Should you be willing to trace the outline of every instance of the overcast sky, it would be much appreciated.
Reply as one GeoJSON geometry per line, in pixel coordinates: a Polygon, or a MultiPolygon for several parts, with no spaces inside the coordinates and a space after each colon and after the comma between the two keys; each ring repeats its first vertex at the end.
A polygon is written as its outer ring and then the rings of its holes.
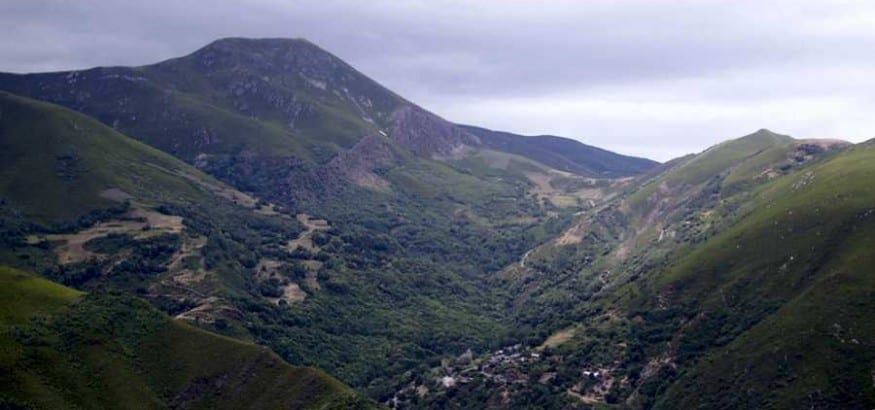
{"type": "Polygon", "coordinates": [[[764,128],[802,138],[838,138],[860,141],[875,137],[875,1],[616,0],[604,1],[516,1],[512,0],[422,1],[399,0],[239,1],[172,0],[130,1],[0,0],[0,70],[18,72],[77,69],[101,65],[141,65],[188,53],[219,37],[304,37],[316,43],[398,93],[452,121],[526,134],[557,134],[624,153],[665,160],[764,128]]]}

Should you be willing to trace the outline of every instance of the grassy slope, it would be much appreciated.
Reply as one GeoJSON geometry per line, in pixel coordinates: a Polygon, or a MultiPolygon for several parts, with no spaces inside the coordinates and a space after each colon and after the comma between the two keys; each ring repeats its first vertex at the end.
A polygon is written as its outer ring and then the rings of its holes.
{"type": "Polygon", "coordinates": [[[202,189],[196,183],[180,177],[179,173],[184,172],[196,178],[208,180],[205,176],[171,156],[126,137],[90,118],[58,106],[0,92],[0,185],[5,201],[40,221],[70,220],[92,211],[112,206],[115,202],[100,195],[109,188],[119,188],[144,204],[156,204],[168,199],[181,200],[203,197],[202,189]]]}
{"type": "MultiPolygon", "coordinates": [[[[360,247],[330,252],[337,260],[357,264],[352,268],[326,268],[331,279],[320,279],[323,291],[311,293],[303,312],[292,312],[267,304],[257,291],[248,263],[261,257],[290,259],[267,247],[295,235],[296,224],[283,218],[268,218],[238,208],[178,174],[183,173],[218,184],[184,163],[124,136],[83,115],[58,106],[3,93],[3,143],[9,156],[0,171],[4,184],[0,189],[8,206],[23,213],[23,220],[51,224],[75,219],[91,211],[104,209],[115,204],[99,195],[108,188],[117,187],[133,195],[137,202],[146,206],[169,205],[169,212],[184,216],[186,232],[211,238],[204,252],[212,279],[199,285],[198,291],[233,301],[246,315],[232,318],[248,324],[251,334],[234,333],[269,344],[281,351],[287,359],[331,369],[334,374],[362,383],[364,379],[384,375],[389,367],[397,364],[384,353],[391,349],[424,352],[418,345],[432,344],[437,337],[455,340],[454,349],[465,349],[468,342],[460,338],[470,331],[457,323],[480,323],[477,341],[497,333],[495,319],[480,317],[485,290],[477,289],[466,276],[472,270],[468,246],[448,240],[450,224],[409,231],[416,238],[409,251],[382,251],[396,261],[409,260],[401,266],[416,273],[360,266],[360,247]],[[449,249],[458,269],[450,271],[440,261],[429,262],[426,272],[410,263],[422,256],[415,243],[449,249]],[[65,179],[54,174],[59,155],[66,155],[71,150],[76,156],[75,178],[65,179]],[[388,286],[363,273],[381,276],[396,297],[405,300],[400,309],[383,295],[388,286]],[[435,313],[434,327],[412,326],[409,318],[435,313]],[[269,325],[255,319],[262,314],[281,323],[280,332],[267,331],[269,325]],[[365,326],[351,326],[364,314],[376,318],[365,326]],[[457,294],[459,286],[467,289],[466,294],[448,301],[447,293],[457,294]],[[308,325],[291,327],[288,322],[299,317],[308,325]],[[426,292],[418,289],[425,279],[432,284],[426,292]],[[338,290],[342,285],[351,289],[353,296],[338,290]],[[444,276],[453,276],[446,282],[437,281],[444,276]]],[[[386,195],[371,193],[378,201],[395,200],[411,219],[442,220],[463,202],[482,209],[490,207],[490,195],[508,196],[508,188],[495,189],[485,182],[440,163],[410,157],[407,164],[387,173],[397,192],[386,195]],[[413,197],[434,201],[433,210],[410,206],[413,197]]],[[[133,273],[102,275],[81,287],[92,289],[103,287],[160,294],[167,289],[155,287],[176,273],[133,273]]],[[[1,251],[4,262],[43,272],[56,266],[50,250],[27,247],[20,239],[1,251]]],[[[349,200],[325,206],[368,205],[359,212],[381,226],[398,226],[386,218],[369,215],[374,206],[358,194],[349,200]]],[[[486,228],[468,227],[464,221],[458,223],[467,235],[492,236],[486,228]]],[[[488,251],[478,250],[478,263],[504,263],[488,251]]],[[[502,248],[512,243],[512,238],[504,236],[495,239],[502,248]]],[[[69,272],[58,272],[51,277],[66,281],[69,272]]],[[[174,300],[182,296],[191,304],[192,295],[170,295],[174,300]]],[[[34,233],[24,226],[18,236],[34,233]]],[[[121,266],[97,263],[99,269],[121,266]]],[[[410,366],[409,358],[399,362],[401,366],[410,366]]],[[[478,238],[467,238],[466,243],[480,242],[478,238]]]]}
{"type": "Polygon", "coordinates": [[[741,180],[750,178],[755,170],[772,163],[792,148],[794,139],[765,130],[761,130],[753,134],[719,144],[697,155],[688,157],[660,176],[648,185],[634,192],[627,201],[631,209],[640,209],[646,206],[646,201],[662,186],[674,187],[683,186],[694,186],[705,183],[718,175],[725,174],[727,183],[737,183],[741,180]]]}
{"type": "Polygon", "coordinates": [[[367,403],[359,400],[347,387],[318,370],[291,367],[265,348],[214,335],[179,322],[171,321],[143,302],[132,298],[105,294],[83,296],[78,292],[13,269],[0,267],[0,293],[5,303],[0,314],[2,353],[0,359],[2,386],[0,401],[6,405],[32,405],[38,408],[163,408],[171,406],[185,406],[189,408],[327,408],[370,407],[367,403]]]}
{"type": "MultiPolygon", "coordinates": [[[[714,317],[711,324],[723,329],[717,333],[732,333],[732,329],[744,329],[744,323],[758,323],[728,345],[706,356],[681,377],[660,401],[662,408],[688,407],[694,405],[713,407],[797,408],[808,405],[851,408],[870,408],[875,401],[875,390],[872,385],[872,371],[875,360],[870,348],[875,341],[875,324],[870,319],[875,312],[875,282],[872,275],[875,258],[869,250],[875,237],[875,190],[870,183],[875,176],[875,148],[858,147],[831,160],[784,177],[762,188],[756,199],[756,211],[685,258],[658,278],[658,289],[672,289],[677,304],[695,304],[714,317]],[[730,315],[728,319],[719,319],[723,313],[730,315]]],[[[697,343],[710,341],[706,331],[697,343]]],[[[687,331],[696,335],[698,325],[687,331]]]]}
{"type": "MultiPolygon", "coordinates": [[[[586,213],[576,222],[587,239],[578,244],[551,246],[533,255],[532,265],[544,274],[543,284],[537,285],[546,300],[552,298],[573,300],[601,288],[599,279],[591,279],[604,271],[614,272],[608,279],[619,284],[636,275],[648,276],[662,264],[674,252],[702,241],[718,229],[722,223],[734,217],[738,204],[745,204],[750,190],[732,191],[735,196],[723,194],[723,184],[739,172],[768,166],[774,159],[773,151],[781,153],[780,158],[793,148],[793,139],[764,131],[717,145],[698,155],[684,157],[666,164],[659,170],[642,175],[625,187],[614,205],[592,214],[586,213]]],[[[756,186],[766,182],[765,180],[745,180],[745,187],[756,186]]],[[[530,284],[527,296],[537,295],[530,284]]]]}
{"type": "Polygon", "coordinates": [[[699,183],[723,171],[777,146],[785,146],[793,143],[793,139],[787,136],[776,134],[766,130],[761,130],[753,134],[737,139],[728,141],[717,145],[697,156],[683,167],[683,172],[676,173],[668,179],[673,182],[694,184],[699,183]]]}

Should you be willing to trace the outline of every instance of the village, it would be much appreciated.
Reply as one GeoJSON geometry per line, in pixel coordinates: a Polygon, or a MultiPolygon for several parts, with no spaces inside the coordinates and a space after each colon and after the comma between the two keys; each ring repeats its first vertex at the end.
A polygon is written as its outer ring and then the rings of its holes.
{"type": "Polygon", "coordinates": [[[615,381],[606,368],[582,368],[575,372],[575,380],[556,381],[558,374],[557,369],[562,361],[561,356],[553,354],[543,346],[531,347],[515,344],[477,356],[470,348],[459,357],[443,359],[439,368],[432,369],[429,376],[420,379],[420,383],[412,382],[396,393],[395,397],[384,404],[392,408],[406,408],[411,399],[423,399],[432,394],[450,393],[456,389],[475,388],[480,385],[488,385],[502,393],[502,397],[506,398],[518,391],[522,391],[535,384],[553,387],[568,384],[572,386],[565,391],[569,396],[581,402],[591,404],[602,402],[615,381]]]}

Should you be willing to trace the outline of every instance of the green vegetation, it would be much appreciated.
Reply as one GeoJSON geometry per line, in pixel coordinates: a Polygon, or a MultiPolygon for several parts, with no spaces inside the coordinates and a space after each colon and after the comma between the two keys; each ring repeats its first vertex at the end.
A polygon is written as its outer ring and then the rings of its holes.
{"type": "MultiPolygon", "coordinates": [[[[184,164],[168,155],[123,136],[96,121],[60,107],[0,92],[0,109],[4,114],[0,120],[0,160],[3,164],[0,174],[0,191],[7,206],[14,208],[39,222],[73,222],[87,214],[116,206],[120,203],[134,198],[146,204],[167,200],[170,194],[176,200],[197,198],[201,193],[197,183],[180,177],[184,164]]],[[[193,178],[209,178],[193,170],[184,169],[193,172],[193,178]]]]}
{"type": "Polygon", "coordinates": [[[667,178],[670,183],[680,183],[695,184],[703,182],[708,179],[768,150],[778,147],[791,145],[794,140],[790,137],[773,133],[767,130],[761,130],[753,134],[737,139],[728,141],[712,147],[680,167],[672,175],[667,178]]]}
{"type": "Polygon", "coordinates": [[[10,269],[4,309],[4,405],[104,407],[115,400],[130,400],[145,407],[271,407],[274,402],[296,400],[316,406],[368,405],[339,383],[317,371],[288,368],[262,344],[292,364],[320,367],[379,401],[420,408],[836,408],[871,408],[874,403],[875,283],[871,278],[872,259],[875,152],[871,143],[847,148],[796,140],[764,130],[655,168],[651,161],[625,157],[556,137],[528,137],[454,125],[423,112],[306,41],[225,39],[185,57],[150,66],[22,76],[0,75],[0,87],[73,107],[209,173],[224,183],[76,112],[5,93],[0,94],[0,199],[0,261],[92,293],[86,295],[10,269]],[[181,319],[170,322],[154,308],[181,319]]]}
{"type": "Polygon", "coordinates": [[[41,313],[54,313],[83,294],[76,290],[57,285],[49,281],[24,272],[16,270],[3,266],[0,270],[1,283],[0,290],[4,302],[0,313],[4,325],[9,326],[25,323],[34,316],[41,313]]]}
{"type": "Polygon", "coordinates": [[[11,268],[0,267],[0,282],[5,303],[0,320],[0,342],[2,346],[0,403],[6,408],[163,408],[183,406],[193,408],[369,408],[373,406],[337,381],[317,370],[291,367],[265,348],[214,335],[182,323],[169,320],[147,304],[131,297],[112,294],[85,295],[11,268]]]}
{"type": "MultiPolygon", "coordinates": [[[[545,277],[545,285],[527,289],[526,308],[520,309],[518,319],[543,335],[576,324],[573,338],[541,354],[561,356],[560,362],[543,359],[528,365],[526,372],[532,378],[546,365],[552,375],[551,386],[563,385],[599,404],[622,404],[634,408],[837,408],[869,408],[875,399],[871,378],[875,361],[867,347],[875,338],[875,326],[867,318],[873,315],[871,268],[873,261],[866,250],[875,238],[875,226],[872,221],[875,192],[868,182],[875,176],[875,153],[870,146],[861,146],[832,155],[826,152],[771,179],[750,184],[744,191],[722,189],[726,176],[706,183],[718,194],[714,199],[704,202],[685,196],[683,201],[663,203],[659,221],[679,233],[675,238],[643,239],[627,257],[618,259],[614,251],[623,241],[616,232],[636,220],[619,218],[614,210],[601,211],[589,227],[591,236],[577,246],[553,247],[537,252],[528,266],[545,277]],[[710,214],[711,224],[696,228],[692,236],[683,232],[692,228],[684,212],[675,213],[666,203],[710,214]],[[580,376],[581,369],[590,368],[606,375],[595,380],[580,376]]],[[[534,386],[512,388],[513,406],[521,406],[540,394],[534,386]]],[[[463,388],[474,396],[492,390],[488,381],[476,379],[463,388]]],[[[773,163],[759,159],[761,167],[786,164],[784,154],[771,156],[773,163]]]]}
{"type": "Polygon", "coordinates": [[[698,309],[722,319],[724,332],[706,332],[694,343],[707,345],[707,337],[721,338],[740,336],[727,346],[716,351],[694,367],[675,384],[664,399],[664,405],[674,406],[685,396],[688,401],[692,391],[710,391],[719,379],[729,377],[748,394],[744,396],[722,394],[715,390],[707,396],[714,402],[732,406],[787,408],[803,406],[826,406],[869,407],[875,400],[875,391],[871,383],[872,366],[875,360],[864,346],[875,337],[875,326],[864,318],[873,315],[872,295],[875,290],[870,271],[873,261],[866,250],[875,236],[875,227],[871,219],[875,191],[868,183],[875,175],[875,150],[860,147],[819,165],[804,169],[763,188],[757,199],[758,210],[681,261],[660,278],[661,288],[669,286],[688,300],[698,302],[698,309]],[[748,331],[745,325],[758,323],[748,331]],[[746,370],[743,378],[739,372],[740,367],[746,370]]]}
{"type": "MultiPolygon", "coordinates": [[[[434,161],[408,156],[379,171],[392,187],[386,191],[340,185],[295,206],[329,220],[333,228],[313,237],[320,249],[287,251],[286,244],[300,233],[300,224],[285,214],[259,213],[224,197],[236,193],[170,157],[155,192],[145,189],[150,174],[131,175],[123,170],[104,172],[100,157],[90,158],[87,164],[93,173],[80,175],[76,184],[97,186],[82,210],[68,209],[76,224],[65,224],[59,214],[44,222],[19,211],[17,228],[9,234],[3,262],[38,271],[50,278],[84,290],[125,292],[141,296],[171,315],[181,315],[208,329],[269,346],[294,364],[318,366],[382,399],[391,395],[396,377],[418,365],[472,347],[494,346],[512,333],[501,322],[501,309],[507,296],[487,284],[486,276],[514,262],[527,248],[559,232],[563,218],[549,216],[526,192],[531,183],[512,171],[489,171],[505,182],[434,161]],[[81,257],[74,263],[59,264],[56,256],[72,238],[82,238],[81,257]],[[298,285],[307,297],[303,302],[275,302],[290,281],[298,285]],[[100,191],[125,185],[126,203],[104,205],[100,191]],[[144,222],[144,215],[157,220],[171,216],[181,218],[181,232],[144,222]],[[261,279],[255,268],[265,260],[278,265],[279,276],[261,279]],[[97,184],[91,177],[107,174],[115,179],[97,184]]],[[[66,116],[83,124],[89,119],[59,107],[10,96],[10,100],[46,117],[66,116]]],[[[91,136],[109,147],[117,141],[130,145],[131,140],[100,125],[91,136]]],[[[3,192],[9,204],[29,211],[22,198],[51,195],[38,189],[14,194],[3,192]]],[[[249,179],[249,185],[281,202],[274,180],[249,179]]],[[[46,134],[64,133],[65,122],[48,123],[46,134]]],[[[83,141],[74,139],[64,146],[85,151],[83,141]]],[[[60,142],[47,139],[44,149],[51,150],[60,142]]],[[[130,155],[145,156],[135,142],[130,155]]],[[[15,168],[4,169],[11,177],[22,178],[15,168]]],[[[24,139],[9,139],[9,146],[23,145],[24,139]]]]}

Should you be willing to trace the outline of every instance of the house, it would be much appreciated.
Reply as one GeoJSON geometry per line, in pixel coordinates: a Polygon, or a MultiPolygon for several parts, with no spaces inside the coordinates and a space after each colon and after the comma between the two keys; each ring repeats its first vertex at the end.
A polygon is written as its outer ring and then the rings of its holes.
{"type": "Polygon", "coordinates": [[[441,384],[446,388],[450,388],[455,386],[456,382],[455,378],[454,378],[450,376],[444,376],[444,377],[440,379],[441,384]]]}

